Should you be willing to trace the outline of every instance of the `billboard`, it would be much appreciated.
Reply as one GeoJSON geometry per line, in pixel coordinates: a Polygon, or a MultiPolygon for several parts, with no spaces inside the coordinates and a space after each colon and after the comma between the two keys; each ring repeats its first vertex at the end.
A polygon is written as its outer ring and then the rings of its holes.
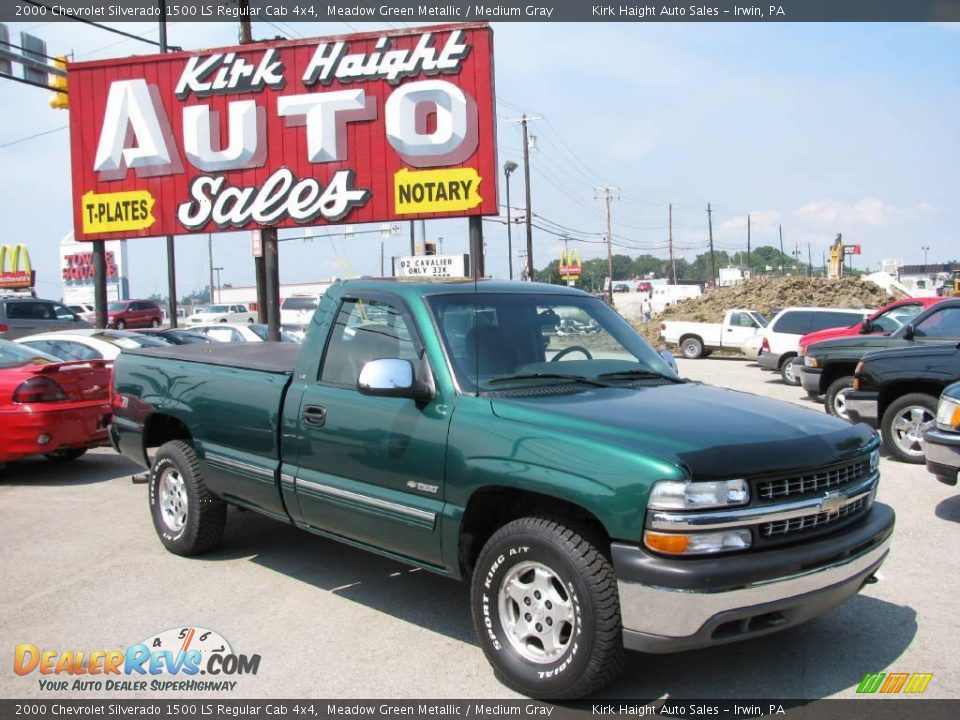
{"type": "Polygon", "coordinates": [[[265,42],[229,48],[69,64],[71,155],[75,232],[78,240],[106,239],[382,221],[497,214],[497,173],[493,79],[492,31],[487,24],[473,23],[299,40],[265,42]]]}
{"type": "Polygon", "coordinates": [[[27,289],[34,286],[36,273],[32,268],[29,252],[23,244],[12,245],[2,244],[0,248],[0,289],[27,289]]]}
{"type": "MultiPolygon", "coordinates": [[[[94,304],[94,274],[93,255],[88,244],[75,241],[73,233],[68,233],[60,242],[59,250],[61,279],[63,284],[63,299],[66,304],[94,304]]],[[[107,301],[127,299],[129,295],[127,248],[126,241],[119,240],[105,242],[107,301]]]]}

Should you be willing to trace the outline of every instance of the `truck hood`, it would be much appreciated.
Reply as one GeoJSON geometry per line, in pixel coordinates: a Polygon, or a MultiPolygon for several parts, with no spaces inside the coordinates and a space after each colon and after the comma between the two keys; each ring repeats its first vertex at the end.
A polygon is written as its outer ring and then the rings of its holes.
{"type": "Polygon", "coordinates": [[[877,350],[903,346],[910,342],[897,336],[880,334],[873,334],[869,335],[859,335],[835,338],[817,343],[807,349],[807,355],[816,355],[822,352],[832,352],[847,350],[858,355],[877,350]]]}
{"type": "Polygon", "coordinates": [[[602,441],[685,466],[697,480],[718,479],[789,471],[841,461],[866,450],[874,441],[874,432],[865,425],[850,425],[826,414],[758,396],[696,383],[634,388],[599,388],[571,394],[492,399],[492,411],[501,418],[537,426],[553,434],[594,437],[602,441]]]}
{"type": "Polygon", "coordinates": [[[817,343],[838,338],[859,335],[862,327],[862,323],[857,323],[851,326],[836,328],[831,328],[807,334],[802,337],[800,343],[801,347],[808,347],[817,343]]]}
{"type": "Polygon", "coordinates": [[[948,357],[958,353],[958,345],[956,342],[948,343],[940,345],[931,345],[921,344],[911,345],[907,347],[891,348],[882,351],[870,353],[869,360],[875,360],[895,358],[934,357],[948,357]]]}

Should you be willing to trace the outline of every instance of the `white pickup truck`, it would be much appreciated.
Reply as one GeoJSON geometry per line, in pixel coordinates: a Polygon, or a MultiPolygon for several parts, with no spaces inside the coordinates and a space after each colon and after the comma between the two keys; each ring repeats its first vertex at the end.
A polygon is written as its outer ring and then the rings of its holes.
{"type": "Polygon", "coordinates": [[[767,326],[768,322],[762,314],[754,310],[742,309],[733,309],[726,312],[722,323],[707,323],[680,321],[663,321],[660,328],[660,337],[664,343],[678,345],[684,358],[693,359],[709,355],[710,351],[721,348],[739,351],[746,340],[767,326]]]}

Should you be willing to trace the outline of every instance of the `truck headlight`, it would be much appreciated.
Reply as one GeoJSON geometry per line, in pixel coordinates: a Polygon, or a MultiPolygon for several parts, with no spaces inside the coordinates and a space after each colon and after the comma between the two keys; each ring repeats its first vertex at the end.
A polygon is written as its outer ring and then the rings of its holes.
{"type": "Polygon", "coordinates": [[[748,529],[736,529],[712,532],[690,533],[665,533],[650,531],[644,532],[644,543],[650,549],[660,553],[675,555],[696,555],[749,549],[752,543],[752,535],[748,529]]]}
{"type": "Polygon", "coordinates": [[[817,358],[806,354],[803,358],[803,364],[807,367],[818,368],[819,364],[817,358]]]}
{"type": "Polygon", "coordinates": [[[936,418],[937,425],[940,429],[947,430],[960,430],[960,401],[942,395],[939,402],[936,418]]]}
{"type": "Polygon", "coordinates": [[[648,508],[660,510],[680,510],[703,509],[743,505],[749,502],[749,486],[743,478],[723,481],[696,482],[676,481],[659,481],[653,486],[648,503],[648,508]]]}
{"type": "Polygon", "coordinates": [[[870,457],[870,470],[871,474],[875,473],[878,470],[880,458],[880,452],[879,448],[872,450],[870,457]]]}

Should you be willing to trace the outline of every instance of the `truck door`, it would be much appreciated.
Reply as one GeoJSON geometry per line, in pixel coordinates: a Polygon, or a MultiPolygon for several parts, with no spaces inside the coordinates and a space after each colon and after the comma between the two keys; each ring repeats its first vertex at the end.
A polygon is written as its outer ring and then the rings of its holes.
{"type": "Polygon", "coordinates": [[[300,399],[296,439],[285,446],[296,459],[295,491],[301,523],[424,562],[441,564],[440,518],[443,505],[446,444],[450,413],[439,397],[423,405],[406,398],[370,397],[356,390],[359,373],[366,362],[384,358],[406,359],[418,365],[424,348],[410,314],[393,299],[357,296],[343,299],[325,350],[318,378],[308,379],[300,399]]]}
{"type": "Polygon", "coordinates": [[[746,340],[754,335],[760,328],[758,323],[749,313],[743,312],[730,312],[729,321],[722,330],[721,342],[723,347],[732,347],[739,348],[746,340]]]}

